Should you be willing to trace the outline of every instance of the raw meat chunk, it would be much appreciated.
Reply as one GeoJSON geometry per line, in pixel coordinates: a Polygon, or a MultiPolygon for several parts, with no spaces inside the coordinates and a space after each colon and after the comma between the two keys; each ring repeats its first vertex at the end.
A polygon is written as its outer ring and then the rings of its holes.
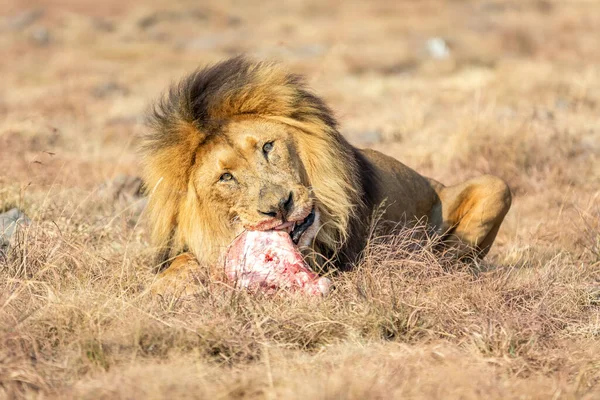
{"type": "Polygon", "coordinates": [[[246,231],[235,239],[229,247],[225,256],[225,271],[228,278],[239,288],[257,289],[269,292],[279,289],[298,290],[310,295],[325,295],[330,291],[331,281],[326,278],[320,277],[309,268],[298,249],[293,243],[288,232],[281,230],[271,230],[269,231],[246,231]]]}

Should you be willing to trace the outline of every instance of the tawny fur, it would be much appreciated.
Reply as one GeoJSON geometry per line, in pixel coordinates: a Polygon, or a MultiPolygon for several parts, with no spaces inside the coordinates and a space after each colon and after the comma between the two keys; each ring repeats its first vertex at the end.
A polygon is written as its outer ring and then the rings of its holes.
{"type": "MultiPolygon", "coordinates": [[[[313,202],[320,212],[321,227],[311,247],[325,256],[321,259],[334,259],[339,269],[349,268],[363,249],[370,217],[381,203],[385,203],[384,219],[396,222],[409,222],[416,219],[426,220],[431,228],[454,244],[468,248],[481,258],[487,253],[510,206],[510,190],[500,178],[486,175],[449,188],[423,176],[394,159],[373,150],[359,150],[351,146],[339,133],[331,111],[321,100],[306,89],[301,78],[272,63],[256,62],[237,57],[192,74],[173,87],[155,106],[150,117],[151,131],[142,137],[141,150],[144,180],[149,194],[148,210],[154,243],[160,249],[159,270],[164,270],[170,258],[189,250],[200,265],[209,267],[216,263],[229,242],[244,227],[239,223],[240,203],[251,209],[258,207],[259,198],[269,194],[269,189],[258,194],[256,185],[269,185],[269,181],[278,181],[277,190],[286,186],[286,176],[295,177],[289,183],[306,204],[313,202]],[[269,134],[287,142],[285,171],[271,172],[242,191],[235,191],[236,200],[208,188],[209,162],[218,165],[213,168],[254,169],[254,165],[244,164],[269,134]]],[[[245,216],[246,224],[254,217],[245,216]]]]}

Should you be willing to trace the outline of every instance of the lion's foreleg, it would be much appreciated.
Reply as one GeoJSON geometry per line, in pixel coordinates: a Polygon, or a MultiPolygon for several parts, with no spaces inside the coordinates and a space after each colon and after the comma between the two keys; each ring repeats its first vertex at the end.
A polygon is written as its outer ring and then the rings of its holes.
{"type": "Polygon", "coordinates": [[[200,282],[201,278],[201,267],[194,256],[189,253],[185,253],[176,257],[171,263],[168,268],[157,275],[155,280],[151,285],[150,290],[153,295],[164,296],[184,297],[194,295],[201,286],[200,282]]]}

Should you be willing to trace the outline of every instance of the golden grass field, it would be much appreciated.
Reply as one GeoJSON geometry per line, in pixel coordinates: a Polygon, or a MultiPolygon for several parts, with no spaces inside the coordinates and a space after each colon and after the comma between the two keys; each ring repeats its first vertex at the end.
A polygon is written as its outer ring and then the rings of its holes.
{"type": "Polygon", "coordinates": [[[0,11],[0,212],[19,206],[33,221],[0,262],[0,398],[219,398],[386,399],[390,398],[491,399],[600,399],[600,0],[425,1],[179,1],[3,0],[0,11]],[[434,256],[426,246],[413,246],[410,231],[391,238],[374,238],[361,265],[351,272],[335,277],[336,291],[322,301],[292,296],[269,298],[238,293],[211,281],[193,300],[153,299],[148,292],[153,256],[140,198],[114,195],[102,186],[120,174],[138,175],[135,136],[144,130],[144,111],[167,85],[193,69],[241,53],[261,59],[276,59],[303,75],[336,112],[346,137],[359,147],[373,147],[399,159],[419,171],[450,185],[485,172],[503,177],[513,190],[513,206],[485,263],[473,266],[434,256]],[[450,48],[447,57],[434,57],[426,43],[439,36],[450,48]]]}

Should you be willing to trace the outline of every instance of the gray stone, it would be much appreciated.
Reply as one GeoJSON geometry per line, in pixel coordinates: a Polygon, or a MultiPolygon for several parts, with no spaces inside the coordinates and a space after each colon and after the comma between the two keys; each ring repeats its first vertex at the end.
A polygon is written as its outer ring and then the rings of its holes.
{"type": "Polygon", "coordinates": [[[446,41],[439,37],[434,37],[427,40],[426,45],[427,50],[429,54],[432,58],[440,60],[448,58],[450,55],[450,50],[446,41]]]}
{"type": "Polygon", "coordinates": [[[36,28],[32,31],[31,36],[35,43],[40,46],[46,46],[50,43],[51,39],[51,37],[50,33],[48,29],[44,27],[39,27],[37,28],[36,28]]]}
{"type": "Polygon", "coordinates": [[[31,222],[31,221],[22,211],[17,208],[13,208],[6,212],[0,214],[0,256],[4,256],[6,252],[7,252],[12,240],[20,228],[28,226],[31,222]]]}

